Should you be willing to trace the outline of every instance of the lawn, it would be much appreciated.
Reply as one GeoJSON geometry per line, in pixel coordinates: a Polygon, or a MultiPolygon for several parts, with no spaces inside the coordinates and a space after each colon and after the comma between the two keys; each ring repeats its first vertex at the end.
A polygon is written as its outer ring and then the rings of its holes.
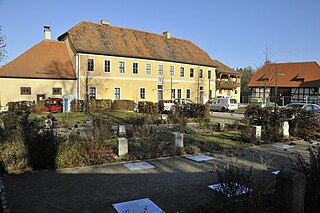
{"type": "Polygon", "coordinates": [[[98,112],[86,114],[86,113],[79,112],[57,113],[31,113],[29,116],[29,121],[31,121],[35,119],[41,119],[43,120],[47,118],[47,116],[54,117],[57,121],[58,126],[62,126],[71,127],[75,125],[77,123],[92,123],[92,122],[95,117],[98,118],[103,118],[110,119],[111,123],[114,125],[131,122],[130,121],[131,119],[137,117],[145,116],[144,114],[131,111],[119,110],[107,110],[109,111],[98,112]]]}
{"type": "Polygon", "coordinates": [[[185,138],[186,143],[193,141],[199,141],[204,142],[202,141],[210,142],[214,143],[225,149],[234,148],[243,148],[248,147],[251,145],[250,144],[239,142],[241,135],[240,131],[229,131],[227,132],[214,132],[210,134],[212,135],[203,135],[197,134],[187,135],[185,138]]]}

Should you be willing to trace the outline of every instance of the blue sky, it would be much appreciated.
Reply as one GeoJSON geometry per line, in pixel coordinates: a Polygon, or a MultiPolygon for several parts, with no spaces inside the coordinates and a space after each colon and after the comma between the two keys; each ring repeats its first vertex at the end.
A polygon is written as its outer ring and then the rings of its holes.
{"type": "Polygon", "coordinates": [[[170,31],[173,37],[190,40],[207,52],[213,58],[219,60],[233,68],[250,66],[257,67],[263,63],[265,56],[265,47],[269,47],[270,59],[275,62],[314,61],[320,62],[320,0],[199,0],[195,1],[189,0],[163,0],[159,1],[145,0],[107,0],[101,1],[93,0],[89,1],[75,0],[38,1],[34,0],[23,1],[19,0],[0,0],[0,26],[2,26],[2,34],[6,36],[6,40],[8,56],[7,62],[12,60],[43,39],[43,25],[50,25],[52,29],[52,37],[55,39],[82,20],[98,22],[102,19],[110,20],[110,25],[136,29],[161,34],[165,31],[170,31]]]}

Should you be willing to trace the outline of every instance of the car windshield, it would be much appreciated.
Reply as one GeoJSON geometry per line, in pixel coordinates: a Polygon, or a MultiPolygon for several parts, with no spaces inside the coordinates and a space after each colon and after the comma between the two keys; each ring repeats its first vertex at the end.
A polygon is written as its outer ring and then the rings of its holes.
{"type": "Polygon", "coordinates": [[[235,99],[230,99],[230,103],[232,104],[236,104],[237,102],[237,100],[235,99]]]}
{"type": "Polygon", "coordinates": [[[305,105],[301,104],[289,104],[287,105],[286,106],[286,107],[293,108],[301,108],[305,105]]]}

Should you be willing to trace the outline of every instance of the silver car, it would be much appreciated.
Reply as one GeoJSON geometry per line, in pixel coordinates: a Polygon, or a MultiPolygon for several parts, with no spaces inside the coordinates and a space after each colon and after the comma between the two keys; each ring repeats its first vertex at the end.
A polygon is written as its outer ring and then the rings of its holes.
{"type": "Polygon", "coordinates": [[[317,104],[301,103],[291,103],[289,104],[288,104],[284,107],[289,108],[295,109],[297,108],[301,108],[308,111],[319,111],[320,109],[320,108],[317,104]]]}

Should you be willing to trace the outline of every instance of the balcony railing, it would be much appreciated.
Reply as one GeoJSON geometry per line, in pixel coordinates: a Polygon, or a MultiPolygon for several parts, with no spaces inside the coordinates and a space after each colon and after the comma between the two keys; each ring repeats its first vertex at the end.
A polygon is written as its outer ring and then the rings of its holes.
{"type": "Polygon", "coordinates": [[[237,89],[235,88],[240,87],[240,83],[234,82],[230,82],[216,81],[216,85],[217,89],[237,89]]]}

